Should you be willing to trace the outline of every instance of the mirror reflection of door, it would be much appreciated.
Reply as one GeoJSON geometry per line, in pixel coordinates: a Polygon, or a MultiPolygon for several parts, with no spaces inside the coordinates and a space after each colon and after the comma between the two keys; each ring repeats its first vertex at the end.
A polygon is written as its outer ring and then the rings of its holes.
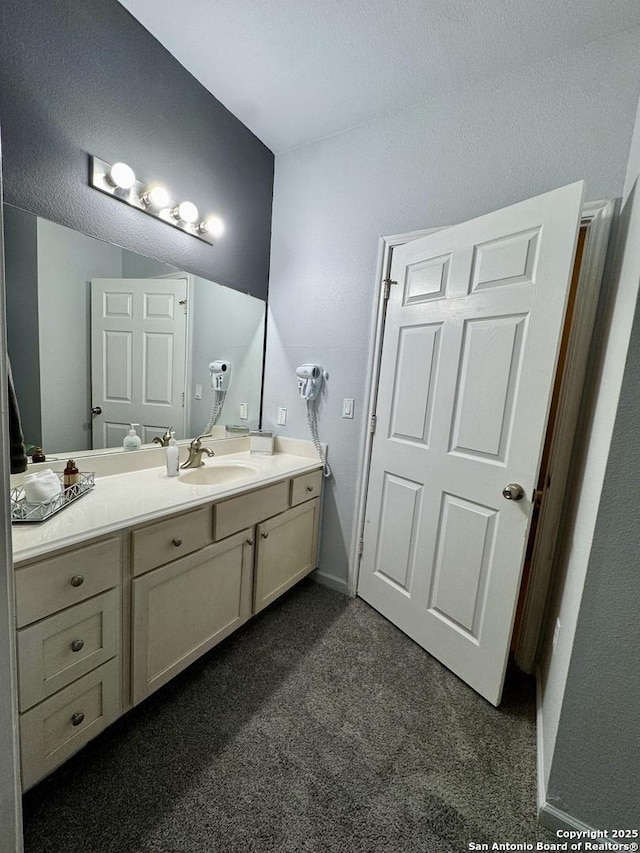
{"type": "Polygon", "coordinates": [[[96,449],[121,445],[131,423],[138,424],[137,431],[143,443],[151,443],[156,436],[161,437],[172,426],[178,439],[186,436],[185,391],[187,328],[187,282],[183,279],[94,279],[91,283],[91,383],[93,398],[92,448],[96,449]]]}

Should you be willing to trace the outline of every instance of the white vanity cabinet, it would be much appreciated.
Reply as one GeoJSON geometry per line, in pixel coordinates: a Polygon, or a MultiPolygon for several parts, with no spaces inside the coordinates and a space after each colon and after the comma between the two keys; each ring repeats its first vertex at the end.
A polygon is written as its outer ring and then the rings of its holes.
{"type": "Polygon", "coordinates": [[[132,700],[135,705],[230,634],[316,567],[319,508],[319,499],[312,496],[321,490],[321,472],[289,479],[223,500],[207,508],[180,515],[132,531],[132,700]],[[190,554],[174,559],[185,546],[190,554]],[[209,541],[197,550],[193,543],[206,541],[208,535],[209,541]],[[292,499],[300,504],[291,509],[292,499]]]}
{"type": "Polygon", "coordinates": [[[128,516],[109,529],[116,531],[44,556],[42,551],[15,567],[19,702],[23,787],[27,789],[58,766],[132,706],[137,704],[250,619],[317,566],[318,535],[322,473],[318,468],[295,475],[285,470],[266,485],[240,488],[225,499],[205,498],[186,511],[177,504],[143,525],[128,516]]]}
{"type": "Polygon", "coordinates": [[[251,615],[253,568],[253,543],[251,531],[247,530],[135,578],[132,582],[132,700],[135,705],[244,623],[251,615]]]}
{"type": "Polygon", "coordinates": [[[121,539],[116,535],[17,568],[15,574],[19,705],[23,788],[28,788],[60,764],[118,717],[122,709],[120,682],[120,615],[121,539]]]}

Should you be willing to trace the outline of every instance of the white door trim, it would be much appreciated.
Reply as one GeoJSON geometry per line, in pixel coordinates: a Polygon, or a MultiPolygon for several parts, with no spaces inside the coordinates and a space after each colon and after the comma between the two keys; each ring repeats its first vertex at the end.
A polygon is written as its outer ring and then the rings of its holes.
{"type": "Polygon", "coordinates": [[[356,597],[361,555],[361,540],[363,535],[370,470],[372,444],[371,421],[376,407],[385,318],[384,280],[390,276],[392,254],[393,248],[408,242],[441,230],[449,226],[441,226],[432,228],[395,235],[379,237],[376,270],[375,296],[377,309],[372,316],[370,338],[372,342],[365,386],[366,418],[364,422],[361,443],[363,450],[360,465],[361,474],[358,478],[356,492],[356,521],[353,531],[350,553],[347,593],[351,597],[356,597]]]}
{"type": "Polygon", "coordinates": [[[588,227],[588,236],[581,264],[572,323],[555,424],[550,438],[549,473],[551,488],[545,490],[541,504],[522,619],[515,641],[515,658],[519,667],[529,673],[533,672],[539,646],[541,629],[545,618],[555,552],[563,519],[570,496],[567,491],[574,441],[587,373],[592,335],[600,295],[602,278],[615,203],[610,200],[587,203],[582,208],[581,227],[588,227]]]}
{"type": "MultiPolygon", "coordinates": [[[[384,281],[390,274],[392,254],[395,247],[450,226],[441,226],[424,230],[384,236],[379,239],[375,289],[377,309],[372,317],[371,338],[373,342],[371,350],[366,385],[367,414],[363,427],[361,445],[363,449],[356,498],[356,523],[353,528],[348,579],[348,594],[355,598],[358,582],[369,480],[373,436],[369,427],[376,407],[385,318],[384,281]]],[[[585,284],[580,289],[586,304],[576,308],[581,320],[575,323],[576,333],[567,357],[567,375],[571,375],[579,389],[575,406],[579,405],[586,369],[586,360],[597,304],[608,239],[615,202],[609,200],[585,203],[582,210],[581,225],[589,226],[590,236],[583,261],[585,284]],[[584,359],[582,365],[578,364],[577,378],[573,360],[584,359]]],[[[545,575],[530,584],[531,594],[528,599],[526,627],[519,633],[526,634],[528,646],[537,645],[542,620],[544,615],[551,570],[545,575]]],[[[563,415],[568,409],[564,404],[559,412],[553,441],[561,446],[567,435],[567,426],[571,427],[571,447],[578,412],[570,405],[569,412],[573,412],[573,421],[568,425],[563,415]]],[[[554,543],[558,532],[558,525],[548,524],[545,532],[542,515],[537,534],[551,536],[554,543]]],[[[552,512],[547,512],[547,519],[552,519],[552,512]]]]}
{"type": "Polygon", "coordinates": [[[0,445],[3,451],[0,455],[0,499],[4,508],[0,529],[0,682],[4,688],[0,697],[0,853],[20,853],[23,849],[20,791],[17,692],[17,672],[15,642],[14,588],[9,489],[9,438],[7,401],[7,360],[5,306],[5,285],[3,263],[2,185],[0,176],[0,399],[0,445]]]}

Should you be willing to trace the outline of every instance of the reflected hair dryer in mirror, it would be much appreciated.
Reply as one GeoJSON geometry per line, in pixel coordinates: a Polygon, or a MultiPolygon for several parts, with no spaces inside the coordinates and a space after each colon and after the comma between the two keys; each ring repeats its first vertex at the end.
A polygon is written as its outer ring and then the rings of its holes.
{"type": "Polygon", "coordinates": [[[227,360],[212,361],[209,365],[209,370],[211,375],[212,387],[213,391],[227,391],[230,383],[231,369],[231,362],[227,360]]]}
{"type": "Polygon", "coordinates": [[[213,394],[213,400],[212,407],[208,423],[204,429],[203,434],[209,433],[214,425],[217,423],[223,408],[226,396],[229,389],[231,378],[231,361],[221,359],[209,362],[209,369],[213,394]]]}

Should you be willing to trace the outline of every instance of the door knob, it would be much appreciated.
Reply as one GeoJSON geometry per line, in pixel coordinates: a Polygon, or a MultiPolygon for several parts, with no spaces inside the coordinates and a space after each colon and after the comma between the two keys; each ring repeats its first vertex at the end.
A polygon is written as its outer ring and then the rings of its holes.
{"type": "Polygon", "coordinates": [[[102,414],[102,408],[99,406],[95,406],[91,408],[91,414],[96,416],[102,414]]]}
{"type": "Polygon", "coordinates": [[[517,501],[521,499],[524,495],[524,491],[521,485],[515,483],[511,483],[504,487],[502,494],[505,499],[510,500],[517,501]]]}

